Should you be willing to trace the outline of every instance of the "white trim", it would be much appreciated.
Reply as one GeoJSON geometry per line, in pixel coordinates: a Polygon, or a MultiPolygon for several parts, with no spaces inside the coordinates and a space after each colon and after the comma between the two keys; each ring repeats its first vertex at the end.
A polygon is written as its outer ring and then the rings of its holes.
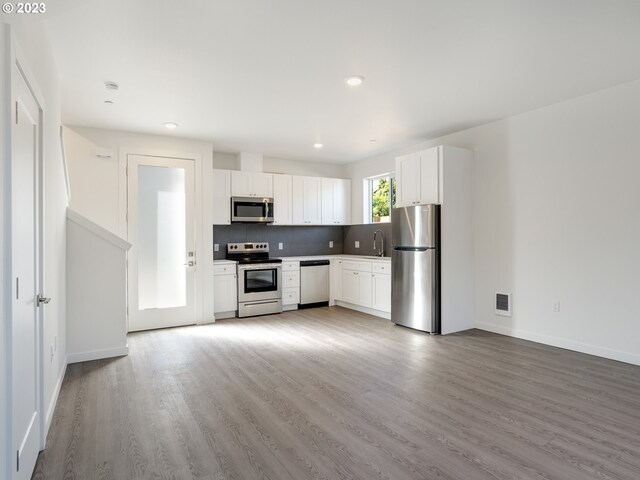
{"type": "MultiPolygon", "coordinates": [[[[202,154],[197,152],[180,152],[159,150],[143,148],[129,147],[120,147],[118,151],[118,197],[119,201],[118,214],[119,234],[123,239],[128,239],[127,224],[127,196],[128,192],[127,173],[128,155],[135,155],[191,160],[195,161],[196,172],[201,174],[202,154]]],[[[198,176],[196,175],[195,181],[198,182],[198,176]]],[[[197,211],[194,211],[194,215],[197,215],[197,211]]]]}
{"type": "Polygon", "coordinates": [[[71,189],[69,176],[68,171],[68,165],[64,140],[64,127],[60,124],[60,143],[62,162],[63,169],[67,194],[67,204],[69,204],[71,197],[71,189]]]}
{"type": "Polygon", "coordinates": [[[475,328],[482,330],[509,336],[578,352],[636,365],[640,365],[640,355],[628,352],[621,351],[565,339],[558,337],[550,336],[520,329],[501,326],[484,322],[475,322],[475,328]]]}
{"type": "MultiPolygon", "coordinates": [[[[373,225],[381,223],[390,223],[390,219],[388,222],[373,222],[372,219],[372,194],[373,194],[371,181],[378,180],[384,178],[388,178],[392,180],[396,178],[396,172],[388,172],[387,173],[379,174],[366,177],[363,178],[363,223],[373,225]]],[[[391,203],[392,194],[391,189],[389,201],[391,203]]],[[[390,212],[392,207],[390,203],[390,212]]],[[[390,184],[390,189],[393,188],[390,184]]],[[[397,189],[397,182],[396,184],[396,191],[397,189]]]]}
{"type": "Polygon", "coordinates": [[[390,313],[366,307],[364,307],[353,304],[339,300],[335,300],[335,305],[354,310],[389,320],[390,320],[391,315],[390,313]]]}
{"type": "Polygon", "coordinates": [[[7,305],[11,300],[11,284],[6,281],[9,277],[7,272],[9,252],[7,248],[6,240],[8,232],[8,210],[10,203],[8,193],[9,176],[7,171],[10,155],[11,120],[10,69],[10,31],[8,25],[0,19],[0,96],[0,160],[2,164],[0,168],[0,238],[0,275],[2,275],[0,299],[1,318],[0,323],[0,418],[4,419],[0,426],[0,478],[9,477],[9,464],[8,455],[11,438],[9,427],[9,421],[4,421],[10,417],[8,396],[10,391],[9,384],[10,375],[8,370],[10,365],[9,348],[9,338],[10,338],[8,309],[7,305]]]}
{"type": "Polygon", "coordinates": [[[44,426],[44,430],[43,434],[44,440],[42,447],[43,449],[45,447],[47,434],[49,430],[57,402],[64,379],[66,373],[68,362],[66,356],[65,359],[64,364],[58,379],[54,388],[53,393],[51,400],[47,409],[44,426]]]}
{"type": "Polygon", "coordinates": [[[70,364],[82,362],[117,357],[129,355],[128,345],[124,347],[121,347],[89,351],[70,354],[67,357],[67,363],[70,364]]]}
{"type": "Polygon", "coordinates": [[[118,216],[119,232],[122,237],[128,240],[127,211],[127,200],[128,184],[127,173],[128,155],[134,155],[189,160],[194,161],[194,204],[196,267],[195,287],[196,291],[195,318],[195,324],[207,324],[215,321],[213,313],[213,301],[206,298],[211,295],[213,270],[212,257],[212,235],[211,231],[212,219],[212,203],[210,199],[211,189],[207,186],[211,185],[213,172],[212,163],[205,166],[202,153],[191,151],[185,151],[181,152],[131,147],[120,147],[118,153],[118,196],[119,202],[118,216]]]}
{"type": "Polygon", "coordinates": [[[66,211],[66,217],[70,220],[87,230],[122,250],[127,251],[131,248],[131,244],[118,236],[91,221],[68,207],[66,211]]]}
{"type": "MultiPolygon", "coordinates": [[[[5,225],[9,231],[5,231],[6,251],[10,260],[5,268],[9,293],[8,298],[12,298],[13,261],[12,231],[12,192],[13,132],[13,127],[15,122],[13,106],[17,98],[17,81],[24,82],[37,105],[38,111],[38,148],[36,188],[36,231],[38,247],[35,260],[37,268],[36,278],[38,295],[45,292],[45,234],[44,230],[45,220],[45,191],[44,186],[45,168],[44,155],[45,135],[44,137],[46,108],[43,94],[35,81],[36,77],[30,67],[29,63],[13,33],[10,25],[6,25],[7,29],[8,57],[9,62],[7,75],[10,112],[10,124],[7,131],[7,159],[6,157],[8,187],[5,183],[7,197],[6,212],[8,212],[5,225]]],[[[41,450],[45,442],[45,367],[44,361],[46,348],[44,342],[45,309],[38,309],[36,333],[37,338],[36,357],[35,361],[38,366],[37,379],[37,409],[39,437],[38,445],[41,450]]],[[[7,354],[11,357],[13,346],[11,342],[12,332],[10,326],[7,341],[7,354]]],[[[13,385],[13,366],[9,364],[7,374],[7,385],[13,385]]],[[[7,305],[8,313],[5,317],[11,326],[13,312],[10,300],[7,305]]],[[[7,424],[9,431],[9,448],[11,448],[12,425],[10,420],[7,424]]],[[[11,396],[8,397],[8,413],[13,409],[11,396]]],[[[9,467],[10,472],[14,469],[9,467]]]]}

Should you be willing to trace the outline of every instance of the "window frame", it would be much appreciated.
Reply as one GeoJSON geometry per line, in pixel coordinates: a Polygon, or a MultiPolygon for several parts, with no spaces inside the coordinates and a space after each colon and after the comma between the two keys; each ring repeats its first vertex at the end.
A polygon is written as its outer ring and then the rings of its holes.
{"type": "Polygon", "coordinates": [[[390,182],[390,189],[391,187],[389,198],[389,212],[393,208],[392,199],[393,201],[394,192],[397,198],[397,180],[395,172],[389,172],[381,174],[363,178],[364,204],[363,212],[364,214],[363,222],[366,224],[389,223],[391,221],[379,222],[373,222],[373,207],[372,203],[373,199],[373,182],[385,178],[389,178],[390,182]]]}

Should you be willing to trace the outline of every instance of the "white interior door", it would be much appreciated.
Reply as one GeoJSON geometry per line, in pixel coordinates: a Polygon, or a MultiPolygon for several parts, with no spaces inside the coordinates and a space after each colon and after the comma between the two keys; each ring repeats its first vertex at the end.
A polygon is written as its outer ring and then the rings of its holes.
{"type": "Polygon", "coordinates": [[[12,128],[11,183],[11,243],[12,301],[11,310],[11,429],[12,454],[14,464],[12,479],[30,479],[38,454],[41,440],[40,395],[40,331],[37,298],[41,285],[40,238],[40,210],[39,206],[40,170],[40,108],[19,71],[14,66],[13,77],[16,95],[14,99],[14,119],[12,128]]]}
{"type": "Polygon", "coordinates": [[[133,331],[193,324],[196,318],[195,272],[196,266],[194,201],[195,182],[194,178],[195,162],[191,160],[138,155],[128,155],[127,163],[128,179],[128,239],[132,246],[129,252],[128,265],[128,280],[129,330],[133,331]]]}

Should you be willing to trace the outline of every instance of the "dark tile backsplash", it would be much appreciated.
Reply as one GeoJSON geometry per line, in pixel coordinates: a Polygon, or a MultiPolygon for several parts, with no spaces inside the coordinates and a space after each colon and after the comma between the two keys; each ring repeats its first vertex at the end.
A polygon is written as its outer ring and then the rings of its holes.
{"type": "Polygon", "coordinates": [[[384,253],[386,257],[391,255],[391,223],[375,223],[373,224],[366,224],[347,226],[344,227],[343,248],[343,253],[353,255],[377,255],[381,241],[379,234],[376,244],[375,251],[373,247],[374,232],[379,229],[383,230],[385,241],[385,246],[384,253]],[[360,248],[355,248],[355,241],[360,241],[360,248]]]}
{"type": "Polygon", "coordinates": [[[274,257],[343,254],[343,227],[339,226],[277,226],[258,224],[234,224],[230,225],[213,225],[213,244],[219,244],[219,252],[213,252],[215,260],[224,259],[226,254],[226,244],[242,242],[269,242],[270,248],[270,255],[274,257]],[[283,242],[283,249],[279,251],[278,246],[279,242],[283,242]],[[333,248],[329,248],[329,241],[333,241],[333,248]]]}
{"type": "Polygon", "coordinates": [[[226,254],[226,244],[244,242],[270,242],[270,256],[277,257],[342,254],[363,255],[376,255],[378,251],[373,249],[373,235],[376,229],[382,229],[386,239],[385,255],[390,256],[391,229],[389,223],[347,226],[278,226],[259,224],[245,224],[217,225],[213,226],[213,243],[219,245],[219,252],[213,252],[215,260],[224,259],[226,254]],[[356,249],[353,244],[356,240],[360,242],[360,248],[356,249]],[[283,242],[283,249],[279,251],[278,246],[279,242],[283,242]],[[335,242],[333,248],[329,248],[329,241],[335,242]]]}

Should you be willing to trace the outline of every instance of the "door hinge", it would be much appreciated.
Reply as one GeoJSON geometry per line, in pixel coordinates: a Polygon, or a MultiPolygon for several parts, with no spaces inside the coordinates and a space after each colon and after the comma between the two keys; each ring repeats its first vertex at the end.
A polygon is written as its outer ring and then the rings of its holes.
{"type": "Polygon", "coordinates": [[[19,277],[16,277],[16,300],[19,300],[19,277]]]}
{"type": "Polygon", "coordinates": [[[17,470],[15,471],[19,472],[20,468],[20,452],[18,449],[16,452],[16,464],[17,470]]]}
{"type": "Polygon", "coordinates": [[[15,120],[16,126],[18,123],[18,113],[19,111],[18,102],[16,99],[15,106],[15,120]]]}

